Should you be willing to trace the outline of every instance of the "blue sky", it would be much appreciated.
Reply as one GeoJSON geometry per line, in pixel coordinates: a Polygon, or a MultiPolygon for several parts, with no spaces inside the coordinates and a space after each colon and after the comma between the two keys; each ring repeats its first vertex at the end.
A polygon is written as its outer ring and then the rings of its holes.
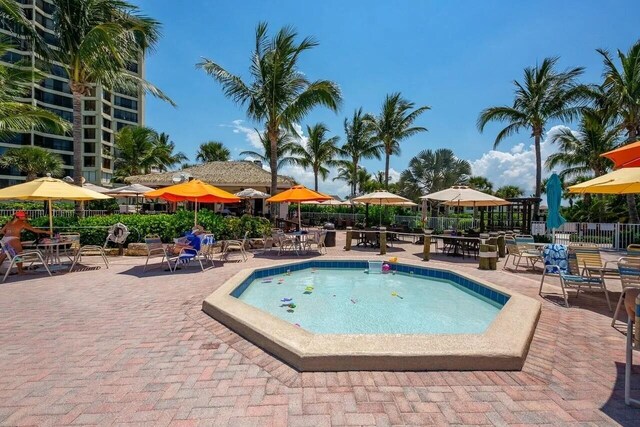
{"type": "MultiPolygon", "coordinates": [[[[331,79],[341,86],[344,99],[341,111],[337,114],[321,109],[315,109],[301,125],[325,122],[333,133],[343,137],[342,121],[361,105],[368,112],[378,113],[385,94],[398,91],[418,105],[432,106],[419,122],[430,131],[402,142],[402,155],[391,159],[394,171],[403,171],[412,156],[424,149],[452,148],[458,156],[472,162],[474,173],[484,174],[498,185],[515,183],[530,191],[533,185],[533,155],[528,134],[524,133],[503,143],[497,151],[491,151],[499,125],[489,125],[481,135],[475,125],[478,114],[485,107],[508,103],[512,100],[512,80],[521,78],[523,69],[548,56],[561,56],[560,67],[585,66],[584,82],[599,82],[602,66],[596,48],[627,50],[638,38],[636,8],[633,1],[538,1],[534,2],[492,1],[324,1],[320,2],[266,1],[218,2],[207,0],[172,1],[168,0],[136,0],[143,12],[163,22],[163,36],[156,51],[147,60],[146,77],[168,93],[179,106],[175,109],[152,98],[147,98],[146,124],[171,135],[177,146],[193,160],[198,145],[208,140],[221,140],[231,149],[234,158],[240,158],[238,152],[252,148],[250,129],[258,125],[247,121],[243,109],[224,97],[218,84],[194,66],[203,56],[215,60],[232,72],[246,77],[257,22],[267,20],[273,32],[284,25],[293,25],[302,36],[313,35],[321,44],[302,57],[301,69],[311,79],[331,79]]],[[[321,190],[346,194],[344,183],[329,181],[321,184],[321,190]]],[[[295,167],[287,171],[307,185],[311,183],[309,173],[295,167]]],[[[364,165],[372,172],[383,169],[382,161],[367,161],[364,165]]],[[[547,143],[544,152],[548,154],[554,149],[547,143]]]]}

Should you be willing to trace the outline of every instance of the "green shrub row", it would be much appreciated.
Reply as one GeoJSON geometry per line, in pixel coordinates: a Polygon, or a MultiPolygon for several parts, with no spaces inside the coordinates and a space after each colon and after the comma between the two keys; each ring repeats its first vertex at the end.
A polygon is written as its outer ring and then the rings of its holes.
{"type": "MultiPolygon", "coordinates": [[[[54,230],[60,232],[79,232],[81,236],[81,244],[103,245],[105,241],[109,227],[119,222],[127,226],[131,233],[126,243],[141,242],[146,235],[153,234],[159,235],[164,242],[171,242],[193,228],[194,222],[194,213],[190,211],[180,211],[174,214],[147,215],[143,214],[119,214],[103,216],[95,216],[81,219],[62,217],[54,217],[54,230]]],[[[237,217],[224,217],[207,210],[203,210],[198,213],[198,224],[208,231],[214,234],[217,240],[236,239],[241,239],[246,231],[249,231],[249,237],[256,238],[270,231],[271,225],[269,221],[263,218],[249,216],[237,217]]],[[[31,220],[31,224],[37,227],[48,228],[48,217],[42,217],[31,220]]],[[[28,240],[36,237],[30,233],[24,233],[23,238],[28,240]]],[[[0,221],[3,225],[9,218],[2,217],[0,221]]]]}

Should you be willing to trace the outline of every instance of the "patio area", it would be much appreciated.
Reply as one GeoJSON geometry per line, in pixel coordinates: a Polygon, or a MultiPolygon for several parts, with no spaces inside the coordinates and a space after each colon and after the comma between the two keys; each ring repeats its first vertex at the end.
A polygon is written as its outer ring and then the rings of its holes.
{"type": "MultiPolygon", "coordinates": [[[[299,373],[242,338],[201,311],[202,301],[237,271],[248,266],[270,266],[290,259],[272,254],[250,256],[248,263],[220,263],[203,273],[194,265],[171,274],[159,266],[143,274],[144,257],[111,258],[111,269],[88,267],[72,274],[13,276],[0,288],[0,425],[126,425],[289,425],[293,426],[466,424],[481,425],[593,423],[597,425],[638,425],[640,409],[631,409],[623,404],[624,340],[621,321],[617,330],[610,326],[611,314],[601,293],[570,298],[571,308],[563,307],[557,279],[549,279],[544,291],[557,293],[558,297],[538,298],[539,273],[503,271],[501,261],[497,271],[478,271],[476,260],[435,255],[429,263],[421,262],[422,246],[397,241],[384,258],[374,250],[356,249],[344,252],[344,233],[338,233],[337,247],[328,248],[329,257],[383,259],[396,255],[402,262],[451,268],[541,300],[542,312],[523,371],[512,372],[382,372],[299,373]]],[[[640,395],[640,368],[637,351],[633,394],[640,395]]],[[[612,301],[617,301],[621,285],[611,280],[612,301]]]]}

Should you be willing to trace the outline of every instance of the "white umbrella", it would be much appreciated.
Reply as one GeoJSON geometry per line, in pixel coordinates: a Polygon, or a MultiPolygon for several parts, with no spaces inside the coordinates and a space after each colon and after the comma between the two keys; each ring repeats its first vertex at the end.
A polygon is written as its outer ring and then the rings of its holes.
{"type": "Polygon", "coordinates": [[[108,191],[107,193],[116,197],[120,196],[125,197],[134,196],[138,196],[148,192],[153,191],[153,188],[148,187],[140,184],[132,184],[127,186],[115,188],[108,191]]]}
{"type": "Polygon", "coordinates": [[[496,206],[509,205],[510,202],[492,195],[481,192],[466,186],[454,186],[447,189],[422,196],[421,199],[426,200],[434,200],[449,205],[471,207],[479,207],[496,206]]]}
{"type": "Polygon", "coordinates": [[[242,198],[249,199],[265,199],[270,197],[270,195],[266,193],[256,190],[252,188],[247,188],[239,192],[235,193],[235,196],[242,198]]]}
{"type": "MultiPolygon", "coordinates": [[[[371,193],[351,199],[354,202],[359,203],[385,205],[397,205],[401,204],[412,203],[410,200],[398,195],[385,191],[379,191],[371,193]]],[[[382,209],[380,212],[379,224],[381,225],[381,221],[382,209]]]]}
{"type": "Polygon", "coordinates": [[[103,194],[109,193],[112,189],[103,187],[102,187],[88,182],[84,182],[82,186],[84,188],[93,191],[103,194]]]}

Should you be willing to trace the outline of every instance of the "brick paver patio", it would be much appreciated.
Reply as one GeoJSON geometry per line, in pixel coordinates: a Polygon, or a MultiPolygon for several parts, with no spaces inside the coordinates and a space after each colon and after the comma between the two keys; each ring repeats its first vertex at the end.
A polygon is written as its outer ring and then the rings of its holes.
{"type": "MultiPolygon", "coordinates": [[[[568,309],[558,305],[559,298],[544,298],[541,318],[524,369],[520,372],[370,372],[298,373],[201,312],[201,300],[241,268],[285,262],[274,256],[257,256],[244,263],[228,263],[203,273],[192,267],[173,275],[158,268],[142,274],[141,258],[118,258],[111,268],[59,274],[51,278],[37,274],[11,279],[0,287],[0,425],[176,425],[252,426],[261,425],[322,426],[326,425],[523,424],[549,424],[640,425],[640,410],[626,407],[623,402],[624,334],[609,325],[611,318],[601,295],[583,295],[568,309]]],[[[539,275],[498,271],[480,272],[472,262],[456,262],[455,268],[536,298],[539,275]]],[[[402,261],[419,262],[420,246],[406,245],[395,253],[402,261]]],[[[338,248],[330,248],[330,256],[379,258],[374,252],[354,251],[347,253],[338,248]]],[[[640,395],[640,368],[636,365],[634,391],[640,395]]],[[[454,267],[450,260],[440,257],[429,263],[454,267]]],[[[546,290],[556,292],[560,289],[551,283],[546,290]]]]}

